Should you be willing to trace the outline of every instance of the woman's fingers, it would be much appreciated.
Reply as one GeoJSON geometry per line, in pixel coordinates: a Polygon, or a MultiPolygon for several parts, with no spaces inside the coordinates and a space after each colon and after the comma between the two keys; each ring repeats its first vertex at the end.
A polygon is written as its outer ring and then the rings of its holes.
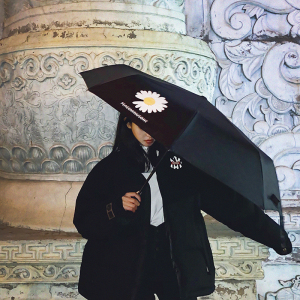
{"type": "Polygon", "coordinates": [[[140,203],[141,202],[141,198],[140,195],[135,192],[129,192],[125,194],[125,196],[137,199],[140,203]]]}
{"type": "Polygon", "coordinates": [[[141,199],[139,195],[137,193],[133,192],[127,192],[122,198],[123,208],[130,211],[135,212],[137,208],[140,204],[141,199]]]}
{"type": "Polygon", "coordinates": [[[134,206],[134,207],[124,204],[123,205],[123,206],[125,210],[135,212],[137,208],[137,206],[134,206]]]}
{"type": "Polygon", "coordinates": [[[129,202],[123,201],[123,207],[125,210],[129,210],[130,211],[135,212],[138,206],[135,204],[129,202]]]}

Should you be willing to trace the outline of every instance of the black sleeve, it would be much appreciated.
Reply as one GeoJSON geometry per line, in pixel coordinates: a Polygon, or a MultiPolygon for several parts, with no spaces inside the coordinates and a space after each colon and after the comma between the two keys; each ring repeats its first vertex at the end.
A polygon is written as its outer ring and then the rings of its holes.
{"type": "Polygon", "coordinates": [[[246,236],[275,250],[279,254],[289,254],[292,250],[292,246],[286,232],[284,230],[284,236],[286,244],[284,247],[281,243],[280,234],[280,226],[266,214],[256,205],[232,190],[224,185],[214,182],[214,179],[206,180],[201,192],[200,208],[214,218],[227,226],[233,230],[241,233],[246,236]],[[282,250],[286,246],[286,251],[282,250]]]}
{"type": "Polygon", "coordinates": [[[84,238],[88,239],[92,238],[95,239],[104,238],[115,235],[121,225],[117,221],[128,213],[123,208],[121,195],[118,195],[117,191],[114,185],[114,175],[116,163],[110,155],[97,164],[89,174],[86,179],[77,197],[74,217],[73,222],[78,231],[84,238]]]}

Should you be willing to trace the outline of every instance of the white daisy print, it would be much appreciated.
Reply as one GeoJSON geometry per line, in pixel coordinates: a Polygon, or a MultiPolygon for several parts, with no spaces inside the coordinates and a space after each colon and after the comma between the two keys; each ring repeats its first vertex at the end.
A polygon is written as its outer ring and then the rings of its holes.
{"type": "Polygon", "coordinates": [[[135,97],[142,100],[143,101],[135,101],[132,103],[136,105],[134,106],[143,112],[153,113],[152,112],[156,113],[158,110],[158,112],[162,112],[167,106],[168,101],[166,101],[164,97],[160,97],[160,94],[150,91],[144,91],[140,90],[142,91],[136,93],[135,97]]]}
{"type": "Polygon", "coordinates": [[[182,163],[181,159],[176,157],[175,155],[172,160],[170,157],[171,164],[170,167],[174,169],[177,169],[182,168],[182,163]]]}

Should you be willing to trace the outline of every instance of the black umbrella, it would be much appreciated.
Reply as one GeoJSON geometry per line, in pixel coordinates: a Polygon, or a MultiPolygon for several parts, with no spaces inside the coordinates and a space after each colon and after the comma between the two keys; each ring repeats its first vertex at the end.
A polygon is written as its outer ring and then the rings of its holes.
{"type": "Polygon", "coordinates": [[[280,210],[280,197],[278,183],[273,161],[251,141],[204,97],[195,94],[177,86],[144,73],[126,65],[114,65],[91,70],[81,73],[90,91],[101,98],[121,113],[130,117],[132,121],[166,147],[184,158],[193,165],[226,185],[263,209],[270,210],[280,210]]]}
{"type": "MultiPolygon", "coordinates": [[[[110,105],[123,114],[127,116],[142,129],[170,150],[179,155],[196,167],[216,180],[216,184],[220,183],[220,190],[225,185],[263,209],[279,211],[280,217],[281,236],[282,246],[286,248],[283,219],[278,182],[273,161],[248,138],[204,97],[195,94],[177,86],[144,73],[126,65],[114,65],[95,69],[81,73],[90,91],[101,98],[110,105]]],[[[155,168],[148,179],[153,175],[155,168]]]]}

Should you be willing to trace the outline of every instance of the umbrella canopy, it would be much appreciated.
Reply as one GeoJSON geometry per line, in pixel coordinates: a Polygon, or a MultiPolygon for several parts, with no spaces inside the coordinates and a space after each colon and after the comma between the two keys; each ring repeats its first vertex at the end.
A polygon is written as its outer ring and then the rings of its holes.
{"type": "Polygon", "coordinates": [[[170,150],[181,156],[193,165],[232,189],[263,209],[272,210],[281,210],[279,188],[273,161],[251,141],[204,97],[195,94],[177,86],[144,73],[126,65],[113,65],[80,73],[85,81],[89,90],[120,112],[128,117],[142,129],[170,150]]]}

